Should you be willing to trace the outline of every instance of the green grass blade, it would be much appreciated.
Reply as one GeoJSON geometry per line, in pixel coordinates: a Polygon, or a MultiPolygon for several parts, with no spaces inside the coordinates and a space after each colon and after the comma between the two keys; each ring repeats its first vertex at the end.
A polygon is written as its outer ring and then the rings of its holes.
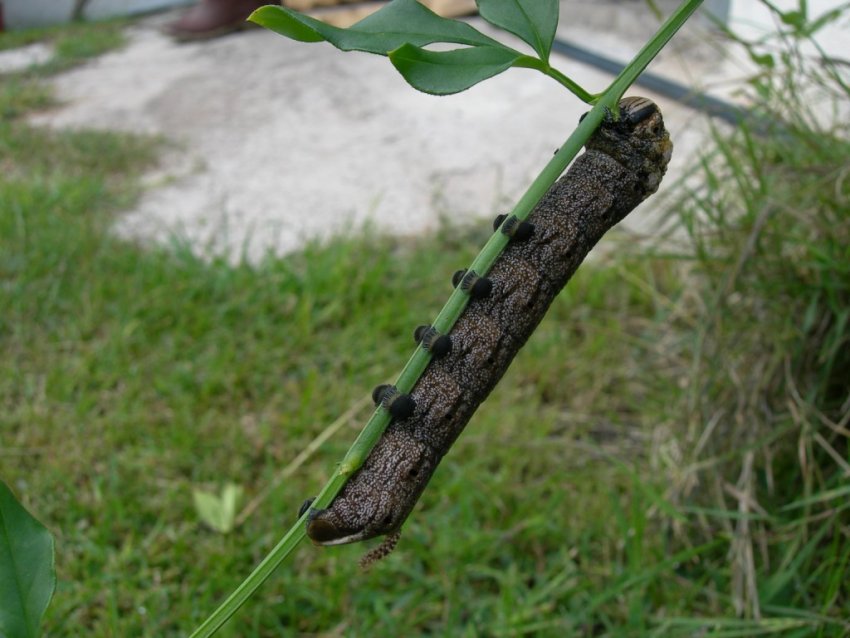
{"type": "Polygon", "coordinates": [[[808,497],[795,501],[784,506],[781,511],[789,511],[806,507],[812,505],[843,498],[850,497],[850,485],[845,485],[840,487],[819,492],[808,497]]]}
{"type": "Polygon", "coordinates": [[[665,633],[661,635],[681,635],[685,636],[700,635],[707,630],[711,636],[721,636],[725,638],[741,638],[749,636],[764,636],[787,632],[793,629],[811,627],[811,622],[794,618],[772,618],[757,620],[738,619],[721,617],[713,618],[680,618],[672,617],[664,619],[661,626],[665,633]],[[683,632],[668,633],[677,629],[683,632]]]}

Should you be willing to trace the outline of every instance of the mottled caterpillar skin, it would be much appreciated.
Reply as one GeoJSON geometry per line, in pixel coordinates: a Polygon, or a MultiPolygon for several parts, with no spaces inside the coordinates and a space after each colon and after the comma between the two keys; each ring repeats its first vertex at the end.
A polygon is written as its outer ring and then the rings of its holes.
{"type": "Polygon", "coordinates": [[[413,413],[405,418],[393,420],[360,469],[354,474],[327,509],[311,511],[306,532],[316,544],[333,545],[365,540],[380,535],[389,535],[386,542],[367,556],[367,562],[387,554],[397,541],[400,529],[439,463],[477,409],[498,382],[521,347],[532,334],[552,302],[602,235],[657,189],[670,158],[672,146],[657,105],[645,98],[626,98],[620,102],[620,118],[608,115],[586,145],[586,151],[545,195],[528,218],[521,237],[514,235],[487,275],[492,285],[485,296],[472,297],[450,333],[451,349],[445,356],[434,358],[412,390],[413,413]]]}

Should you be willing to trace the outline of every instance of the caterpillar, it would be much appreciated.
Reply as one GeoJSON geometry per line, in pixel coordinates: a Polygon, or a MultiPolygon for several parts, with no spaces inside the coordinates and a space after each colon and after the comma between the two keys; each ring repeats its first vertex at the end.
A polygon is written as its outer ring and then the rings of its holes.
{"type": "MultiPolygon", "coordinates": [[[[525,221],[502,215],[493,224],[511,239],[486,276],[464,271],[456,272],[452,282],[471,296],[467,306],[448,335],[439,335],[429,326],[418,327],[414,338],[435,355],[409,395],[399,393],[393,386],[378,386],[372,399],[388,408],[393,419],[364,462],[326,509],[313,509],[307,518],[306,533],[315,544],[332,546],[387,535],[383,543],[363,558],[364,565],[387,555],[398,541],[400,530],[439,463],[534,330],[557,295],[602,235],[657,189],[671,157],[672,145],[658,106],[646,97],[628,97],[620,101],[618,118],[609,113],[585,145],[586,150],[546,194],[525,221]]],[[[310,507],[310,499],[302,505],[301,514],[310,507]]]]}

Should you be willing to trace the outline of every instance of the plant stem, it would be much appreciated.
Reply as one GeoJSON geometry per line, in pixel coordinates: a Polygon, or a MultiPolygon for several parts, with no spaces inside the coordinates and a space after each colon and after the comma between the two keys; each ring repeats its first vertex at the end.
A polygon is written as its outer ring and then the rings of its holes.
{"type": "Polygon", "coordinates": [[[584,102],[588,104],[593,104],[599,95],[595,95],[588,92],[575,82],[555,68],[547,65],[547,68],[544,72],[564,86],[578,97],[584,102]]]}
{"type": "Polygon", "coordinates": [[[280,541],[258,565],[252,572],[204,622],[191,634],[190,638],[210,637],[239,609],[256,590],[274,571],[277,567],[305,536],[305,530],[304,526],[308,513],[305,513],[288,531],[280,541]]]}
{"type": "MultiPolygon", "coordinates": [[[[616,106],[628,88],[670,39],[701,4],[703,0],[685,0],[603,93],[597,99],[551,67],[547,70],[537,67],[575,92],[571,85],[578,88],[595,105],[544,168],[510,213],[523,220],[564,171],[602,121],[608,111],[616,111],[616,106]],[[570,83],[565,85],[561,77],[570,83]]],[[[209,638],[226,622],[300,542],[305,537],[306,511],[255,569],[208,619],[191,634],[190,638],[209,638]]],[[[330,504],[351,476],[362,464],[389,424],[390,416],[386,409],[379,407],[372,415],[339,465],[334,474],[315,499],[312,507],[321,508],[330,504]]],[[[430,361],[430,354],[420,346],[415,350],[398,377],[395,386],[403,393],[410,392],[430,361]]],[[[431,325],[441,333],[448,333],[463,311],[470,298],[457,287],[431,325]]],[[[509,238],[497,229],[468,268],[483,276],[488,272],[508,242],[509,238]]]]}
{"type": "Polygon", "coordinates": [[[702,4],[702,0],[685,0],[668,18],[654,35],[615,79],[602,95],[602,101],[612,109],[623,95],[650,63],[666,45],[673,36],[702,4]]]}
{"type": "Polygon", "coordinates": [[[553,78],[584,102],[588,104],[593,104],[598,96],[590,93],[573,80],[554,68],[547,62],[536,57],[530,56],[524,56],[517,60],[514,66],[520,68],[527,68],[536,70],[553,78]]]}

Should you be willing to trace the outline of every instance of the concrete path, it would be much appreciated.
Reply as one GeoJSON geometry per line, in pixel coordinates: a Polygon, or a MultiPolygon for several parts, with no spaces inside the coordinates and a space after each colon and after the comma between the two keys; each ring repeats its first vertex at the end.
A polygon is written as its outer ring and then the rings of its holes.
{"type": "MultiPolygon", "coordinates": [[[[146,19],[130,29],[128,46],[54,79],[62,107],[32,118],[35,123],[51,126],[111,129],[160,135],[172,143],[161,168],[146,177],[149,187],[136,209],[123,214],[115,226],[118,234],[147,241],[166,241],[175,234],[190,242],[201,253],[256,260],[270,251],[280,255],[299,247],[305,239],[345,232],[369,222],[382,232],[413,236],[436,228],[441,217],[492,217],[510,207],[573,128],[586,107],[551,80],[530,70],[511,70],[464,93],[444,98],[420,94],[406,85],[384,57],[340,52],[326,44],[301,44],[259,29],[202,43],[176,44],[158,30],[173,14],[146,19]]],[[[704,139],[704,121],[690,111],[658,97],[675,141],[674,162],[665,186],[672,184],[704,139]]],[[[604,29],[595,37],[562,18],[563,31],[626,58],[642,44],[642,32],[627,38],[604,29]]],[[[591,90],[602,90],[612,78],[563,58],[555,65],[591,90]]],[[[684,82],[679,57],[671,52],[653,69],[676,74],[684,82]]],[[[652,217],[646,209],[631,216],[629,226],[647,232],[652,217]]],[[[696,59],[697,71],[711,65],[716,71],[717,61],[696,59]]]]}

